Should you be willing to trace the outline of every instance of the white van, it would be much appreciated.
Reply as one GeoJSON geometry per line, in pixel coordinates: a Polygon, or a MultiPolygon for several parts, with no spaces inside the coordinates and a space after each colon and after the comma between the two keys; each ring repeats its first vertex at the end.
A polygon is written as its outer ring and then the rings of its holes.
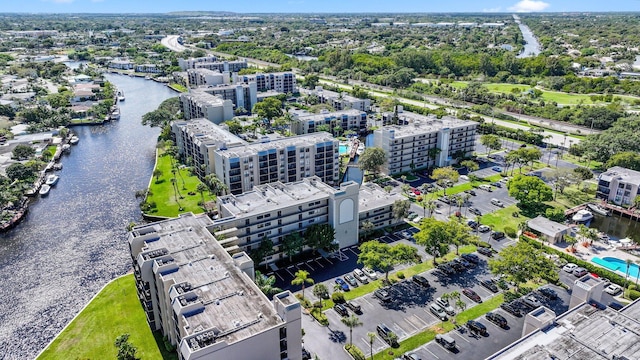
{"type": "Polygon", "coordinates": [[[500,207],[504,207],[504,204],[499,200],[494,198],[489,202],[494,205],[500,207]]]}
{"type": "Polygon", "coordinates": [[[478,187],[479,189],[484,190],[490,192],[492,191],[492,189],[490,185],[483,184],[478,187]]]}

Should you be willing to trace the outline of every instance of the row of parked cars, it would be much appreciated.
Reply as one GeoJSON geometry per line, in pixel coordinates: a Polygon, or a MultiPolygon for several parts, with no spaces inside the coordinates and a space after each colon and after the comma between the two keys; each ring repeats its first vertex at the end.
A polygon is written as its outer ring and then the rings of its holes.
{"type": "Polygon", "coordinates": [[[353,273],[344,275],[344,279],[340,277],[335,279],[335,283],[339,285],[343,291],[350,291],[350,286],[354,287],[358,287],[360,283],[364,284],[368,284],[370,280],[377,280],[377,273],[371,269],[364,267],[366,268],[360,269],[354,269],[353,273]]]}

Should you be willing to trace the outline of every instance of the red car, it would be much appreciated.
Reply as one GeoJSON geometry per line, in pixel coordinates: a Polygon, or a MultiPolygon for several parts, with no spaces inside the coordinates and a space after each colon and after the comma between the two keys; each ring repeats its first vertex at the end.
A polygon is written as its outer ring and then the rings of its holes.
{"type": "Polygon", "coordinates": [[[412,190],[415,195],[421,195],[421,191],[417,189],[413,188],[415,189],[412,190]]]}
{"type": "Polygon", "coordinates": [[[470,299],[477,303],[481,303],[482,301],[480,297],[476,292],[471,289],[467,288],[466,288],[462,290],[462,293],[470,299]]]}

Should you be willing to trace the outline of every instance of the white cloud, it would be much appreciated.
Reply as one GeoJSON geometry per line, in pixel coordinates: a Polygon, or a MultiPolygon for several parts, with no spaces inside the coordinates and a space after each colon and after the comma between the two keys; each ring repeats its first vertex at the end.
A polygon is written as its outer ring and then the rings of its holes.
{"type": "Polygon", "coordinates": [[[494,8],[483,9],[482,12],[491,13],[499,12],[503,9],[499,6],[494,8]]]}
{"type": "Polygon", "coordinates": [[[551,5],[550,4],[542,1],[534,0],[522,0],[509,8],[510,11],[521,12],[539,12],[544,10],[551,5]]]}

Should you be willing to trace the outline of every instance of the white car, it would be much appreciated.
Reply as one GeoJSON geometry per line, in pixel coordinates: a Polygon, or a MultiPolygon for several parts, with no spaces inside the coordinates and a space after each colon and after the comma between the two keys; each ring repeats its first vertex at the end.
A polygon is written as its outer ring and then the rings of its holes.
{"type": "Polygon", "coordinates": [[[489,226],[485,225],[480,225],[477,230],[482,233],[490,231],[492,229],[489,226]]]}
{"type": "Polygon", "coordinates": [[[361,270],[366,274],[366,276],[373,280],[376,280],[378,277],[375,271],[369,268],[366,268],[366,267],[361,270]]]}
{"type": "Polygon", "coordinates": [[[532,295],[526,296],[523,300],[524,303],[533,308],[537,308],[541,306],[542,305],[538,299],[534,296],[532,295]]]}
{"type": "Polygon", "coordinates": [[[619,286],[615,284],[610,284],[609,286],[605,288],[605,292],[606,292],[611,295],[615,296],[616,295],[622,291],[622,288],[619,286]]]}
{"type": "Polygon", "coordinates": [[[354,277],[359,281],[364,284],[367,284],[369,281],[367,277],[363,271],[359,269],[354,269],[353,274],[354,277]]]}
{"type": "Polygon", "coordinates": [[[578,266],[576,264],[572,263],[568,263],[563,267],[563,271],[570,273],[574,273],[573,272],[578,266]]]}
{"type": "Polygon", "coordinates": [[[455,310],[451,306],[447,300],[443,300],[442,298],[438,297],[434,302],[444,309],[445,312],[449,315],[455,315],[455,310]]]}

